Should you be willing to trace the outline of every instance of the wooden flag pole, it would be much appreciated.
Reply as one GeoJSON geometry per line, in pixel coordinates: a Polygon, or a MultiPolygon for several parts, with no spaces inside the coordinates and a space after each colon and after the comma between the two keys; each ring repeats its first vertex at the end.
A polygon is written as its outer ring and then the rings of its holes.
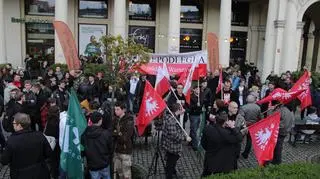
{"type": "Polygon", "coordinates": [[[171,85],[170,88],[170,89],[174,95],[176,99],[182,108],[183,108],[183,106],[181,102],[178,98],[173,88],[172,87],[171,85]]]}
{"type": "Polygon", "coordinates": [[[189,136],[183,127],[173,113],[169,108],[167,105],[166,107],[169,112],[173,117],[178,124],[179,126],[187,137],[189,137],[189,136]]]}

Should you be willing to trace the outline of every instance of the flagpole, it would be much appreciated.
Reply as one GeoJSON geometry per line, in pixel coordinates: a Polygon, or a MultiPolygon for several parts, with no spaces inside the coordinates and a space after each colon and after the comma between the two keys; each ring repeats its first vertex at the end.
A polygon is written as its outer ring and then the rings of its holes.
{"type": "Polygon", "coordinates": [[[278,103],[280,104],[277,104],[273,106],[274,108],[273,109],[269,109],[262,113],[261,112],[262,115],[270,111],[275,109],[279,106],[283,104],[282,103],[278,103]]]}
{"type": "Polygon", "coordinates": [[[172,87],[171,85],[170,88],[176,99],[182,108],[184,108],[181,102],[178,98],[173,88],[172,87]]]}
{"type": "Polygon", "coordinates": [[[200,84],[199,77],[198,80],[198,86],[199,92],[197,105],[200,106],[200,92],[201,94],[200,84]]]}
{"type": "Polygon", "coordinates": [[[166,107],[169,112],[173,117],[178,124],[179,126],[187,137],[189,137],[189,136],[178,120],[173,113],[169,108],[167,105],[166,107]]]}

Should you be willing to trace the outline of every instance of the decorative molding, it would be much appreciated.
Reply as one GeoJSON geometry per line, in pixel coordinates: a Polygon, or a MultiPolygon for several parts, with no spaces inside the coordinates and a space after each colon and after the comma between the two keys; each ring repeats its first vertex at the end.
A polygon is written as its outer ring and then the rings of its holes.
{"type": "Polygon", "coordinates": [[[297,24],[297,29],[303,29],[303,28],[305,24],[306,23],[302,21],[298,21],[297,24]]]}
{"type": "Polygon", "coordinates": [[[286,21],[284,20],[275,20],[274,23],[274,27],[277,28],[284,28],[286,24],[286,21]]]}
{"type": "Polygon", "coordinates": [[[251,31],[255,31],[264,32],[266,27],[262,25],[254,25],[249,27],[251,31]]]}

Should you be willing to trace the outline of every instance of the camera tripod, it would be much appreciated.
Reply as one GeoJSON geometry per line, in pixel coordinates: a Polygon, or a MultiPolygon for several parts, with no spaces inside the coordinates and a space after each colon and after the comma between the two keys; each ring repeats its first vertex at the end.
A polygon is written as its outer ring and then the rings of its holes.
{"type": "Polygon", "coordinates": [[[165,168],[165,164],[164,159],[161,152],[160,147],[160,135],[161,131],[157,129],[156,135],[157,141],[157,142],[154,154],[153,154],[151,166],[149,167],[147,179],[148,178],[151,176],[156,175],[158,167],[158,163],[159,159],[160,156],[160,161],[162,164],[163,168],[165,168]]]}

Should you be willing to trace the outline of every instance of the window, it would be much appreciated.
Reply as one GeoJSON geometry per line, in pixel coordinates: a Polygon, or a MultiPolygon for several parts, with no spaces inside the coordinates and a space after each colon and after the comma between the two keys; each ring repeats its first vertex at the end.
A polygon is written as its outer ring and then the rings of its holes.
{"type": "Polygon", "coordinates": [[[108,1],[106,0],[80,0],[79,3],[79,17],[88,18],[108,18],[108,1]]]}
{"type": "Polygon", "coordinates": [[[181,29],[180,30],[180,51],[181,53],[185,52],[200,51],[202,48],[202,29],[187,29],[183,28],[181,29]]]}
{"type": "Polygon", "coordinates": [[[234,2],[233,0],[232,5],[232,25],[237,26],[248,26],[249,12],[249,3],[247,2],[234,2]]]}
{"type": "Polygon", "coordinates": [[[148,48],[154,51],[155,47],[155,27],[139,26],[129,26],[129,37],[134,39],[135,42],[143,45],[143,46],[148,48]]]}
{"type": "Polygon", "coordinates": [[[103,47],[101,42],[100,39],[102,36],[107,34],[107,25],[87,24],[79,24],[79,54],[88,57],[92,57],[92,58],[96,57],[100,57],[103,53],[103,47]]]}
{"type": "Polygon", "coordinates": [[[129,19],[132,20],[142,20],[155,21],[156,7],[156,0],[133,0],[129,1],[129,19]]]}
{"type": "Polygon", "coordinates": [[[49,60],[53,60],[54,52],[54,29],[52,24],[46,23],[28,23],[27,22],[26,27],[27,33],[26,31],[27,41],[26,45],[27,47],[27,54],[32,55],[33,55],[34,58],[38,59],[42,59],[44,58],[49,60]]]}
{"type": "Polygon", "coordinates": [[[230,55],[231,59],[239,60],[243,60],[244,61],[246,57],[247,38],[247,32],[232,31],[231,33],[230,44],[230,51],[231,49],[230,55]]]}
{"type": "Polygon", "coordinates": [[[25,0],[25,13],[28,15],[43,15],[54,16],[55,10],[55,0],[25,0]]]}
{"type": "Polygon", "coordinates": [[[183,0],[181,1],[181,5],[180,18],[182,23],[202,23],[203,21],[203,3],[198,0],[183,0]]]}

